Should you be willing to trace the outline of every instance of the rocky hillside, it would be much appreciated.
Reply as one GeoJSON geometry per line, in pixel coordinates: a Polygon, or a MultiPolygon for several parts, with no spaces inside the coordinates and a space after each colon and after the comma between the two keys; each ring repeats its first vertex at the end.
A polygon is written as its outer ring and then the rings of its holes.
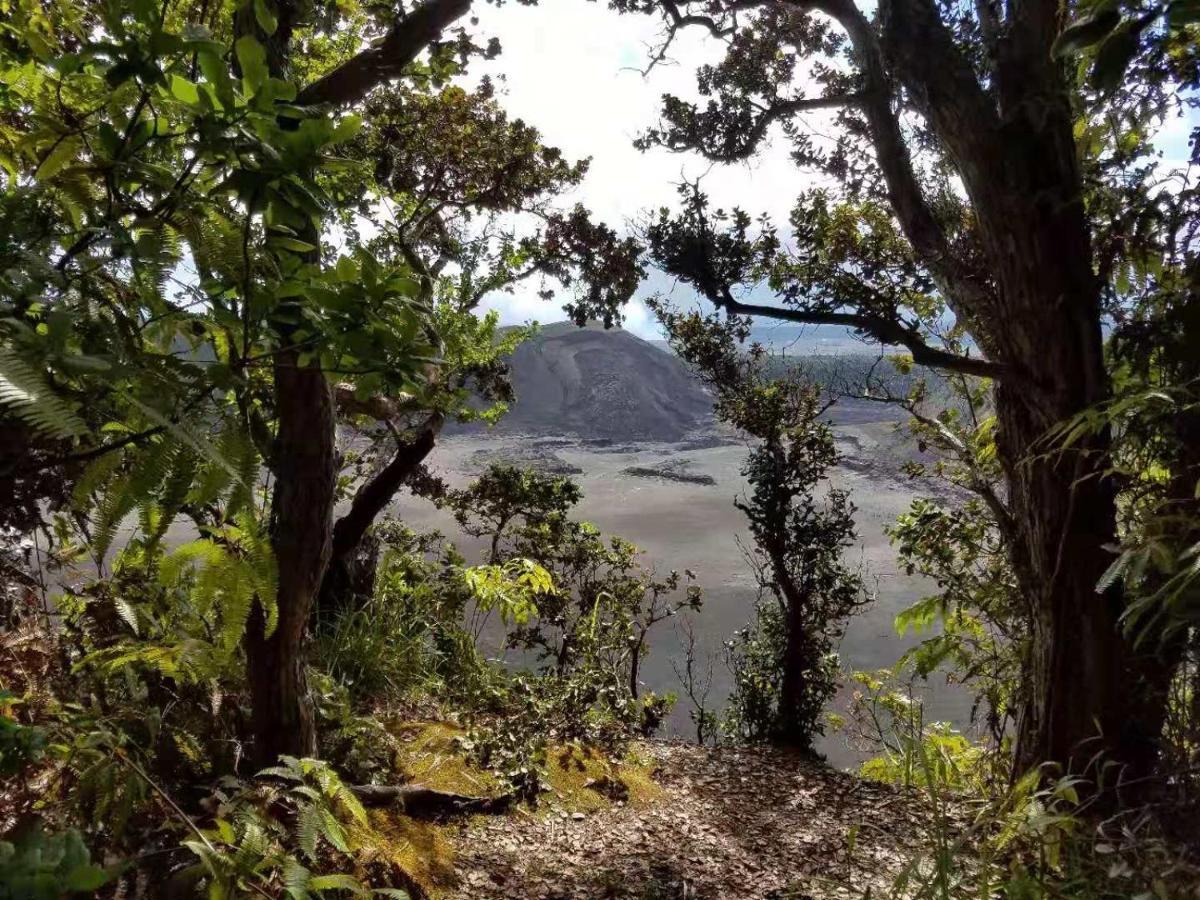
{"type": "Polygon", "coordinates": [[[506,430],[540,434],[573,434],[585,440],[642,441],[678,441],[697,430],[712,427],[712,398],[677,358],[627,331],[597,327],[580,328],[568,323],[558,323],[544,327],[538,336],[519,347],[511,360],[513,384],[518,399],[500,427],[506,430]]]}

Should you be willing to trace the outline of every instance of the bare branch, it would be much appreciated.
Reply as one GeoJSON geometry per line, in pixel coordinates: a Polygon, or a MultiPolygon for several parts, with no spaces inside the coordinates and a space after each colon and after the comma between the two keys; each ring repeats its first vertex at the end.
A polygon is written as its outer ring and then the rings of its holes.
{"type": "Polygon", "coordinates": [[[346,514],[339,519],[333,527],[331,560],[338,560],[354,549],[368,529],[404,483],[431,452],[444,421],[443,415],[434,413],[412,441],[399,444],[392,460],[381,470],[359,487],[346,514]]]}

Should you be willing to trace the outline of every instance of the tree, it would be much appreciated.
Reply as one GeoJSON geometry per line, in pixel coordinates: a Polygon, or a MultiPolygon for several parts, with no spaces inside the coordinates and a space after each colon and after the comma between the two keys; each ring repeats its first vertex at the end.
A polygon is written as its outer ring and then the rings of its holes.
{"type": "Polygon", "coordinates": [[[641,549],[617,536],[605,538],[593,524],[572,519],[569,514],[583,494],[572,480],[505,465],[494,465],[466,488],[450,491],[440,500],[451,509],[464,533],[488,540],[488,562],[493,565],[514,559],[533,561],[549,573],[555,586],[537,598],[537,609],[507,632],[508,646],[533,652],[545,670],[561,680],[575,677],[585,710],[598,698],[615,708],[658,714],[653,703],[639,702],[641,664],[648,650],[647,640],[650,630],[685,610],[699,611],[703,595],[691,572],[672,571],[661,577],[640,563],[641,549]]]}
{"type": "Polygon", "coordinates": [[[811,751],[814,737],[822,733],[821,712],[837,687],[836,648],[850,615],[867,600],[860,575],[843,564],[842,553],[855,541],[854,510],[846,490],[829,487],[821,497],[817,491],[837,459],[831,427],[819,418],[824,409],[817,388],[797,377],[771,378],[764,374],[765,349],[756,344],[744,352],[741,345],[748,335],[748,321],[734,316],[724,323],[695,313],[681,314],[656,303],[656,311],[675,350],[715,392],[717,416],[757,440],[742,469],[751,489],[734,503],[747,517],[755,547],[748,553],[761,587],[777,601],[777,608],[759,609],[756,624],[731,644],[735,667],[734,707],[738,730],[746,737],[765,737],[811,751]],[[762,697],[745,679],[771,686],[762,697]]]}
{"type": "Polygon", "coordinates": [[[6,219],[27,224],[4,238],[0,403],[6,414],[36,432],[46,448],[3,465],[19,491],[40,490],[30,473],[84,469],[74,486],[80,529],[100,567],[135,512],[135,539],[155,561],[171,521],[186,516],[202,536],[164,560],[167,570],[194,583],[222,654],[244,643],[257,762],[315,753],[315,734],[305,677],[303,648],[310,615],[332,560],[347,555],[430,446],[444,418],[467,413],[469,387],[503,399],[495,321],[473,313],[483,294],[538,275],[580,284],[579,301],[611,320],[638,277],[635,247],[577,209],[559,212],[550,201],[584,171],[541,143],[532,127],[506,120],[486,85],[471,93],[448,84],[474,57],[495,52],[460,27],[471,0],[428,0],[399,8],[258,1],[241,4],[16,3],[0,44],[6,86],[0,104],[0,155],[6,219]],[[353,490],[348,515],[333,521],[343,459],[335,429],[339,418],[387,428],[394,451],[353,490]],[[504,211],[529,207],[537,224],[523,232],[499,225],[504,211]]]}
{"type": "Polygon", "coordinates": [[[1112,439],[1107,429],[1091,433],[1070,453],[1047,453],[1040,442],[1052,428],[1111,397],[1101,326],[1105,303],[1123,295],[1116,270],[1162,259],[1166,231],[1144,222],[1155,237],[1149,257],[1128,255],[1110,225],[1153,207],[1146,186],[1109,177],[1094,163],[1120,152],[1120,138],[1105,129],[1105,114],[1132,115],[1147,134],[1182,102],[1170,86],[1194,78],[1195,52],[1188,25],[1169,27],[1156,15],[1112,33],[1095,54],[1098,93],[1083,84],[1090,60],[1076,67],[1059,56],[1068,9],[1048,0],[1004,6],[983,2],[966,9],[924,0],[884,0],[871,17],[849,0],[615,0],[617,9],[661,15],[667,35],[658,60],[681,28],[700,27],[727,45],[724,60],[697,72],[702,103],[665,97],[663,121],[643,141],[730,162],[751,156],[778,123],[799,165],[824,173],[830,186],[802,192],[791,220],[793,236],[786,249],[768,222],[756,229],[747,215],[710,209],[699,190],[690,192],[681,215],[662,214],[649,231],[652,259],[727,313],[849,327],[870,339],[905,350],[916,363],[992,380],[1006,512],[1013,524],[1010,559],[1032,626],[1029,691],[1019,716],[1015,763],[1022,769],[1048,761],[1081,768],[1097,753],[1142,775],[1152,767],[1162,720],[1143,697],[1159,689],[1155,653],[1135,647],[1120,626],[1126,600],[1114,585],[1097,592],[1117,526],[1114,484],[1104,476],[1112,439]],[[832,140],[820,142],[803,126],[804,117],[819,111],[834,128],[832,140]],[[776,296],[778,303],[747,302],[739,292],[761,284],[776,296]],[[1113,69],[1134,79],[1135,88],[1112,100],[1113,69]]]}

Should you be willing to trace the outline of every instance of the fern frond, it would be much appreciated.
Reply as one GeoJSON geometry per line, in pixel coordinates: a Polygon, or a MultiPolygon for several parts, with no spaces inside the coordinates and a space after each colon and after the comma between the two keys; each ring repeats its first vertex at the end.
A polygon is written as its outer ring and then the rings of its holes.
{"type": "Polygon", "coordinates": [[[85,434],[88,429],[71,404],[54,393],[43,374],[9,348],[0,347],[0,409],[5,409],[33,428],[51,437],[70,438],[85,434]]]}
{"type": "Polygon", "coordinates": [[[154,493],[170,468],[173,457],[180,449],[168,439],[162,438],[152,442],[134,457],[129,473],[110,481],[92,515],[92,552],[97,559],[103,559],[111,547],[118,528],[125,518],[136,509],[142,509],[141,525],[144,529],[155,530],[159,517],[153,508],[154,493]]]}
{"type": "Polygon", "coordinates": [[[298,815],[296,825],[296,837],[297,845],[304,855],[311,860],[316,859],[318,841],[321,835],[323,824],[320,807],[314,804],[303,806],[298,815]]]}
{"type": "Polygon", "coordinates": [[[171,436],[203,457],[220,466],[232,477],[240,480],[241,474],[230,460],[220,454],[209,439],[195,431],[185,423],[173,421],[154,408],[142,403],[134,398],[128,399],[153,423],[165,429],[171,436]]]}
{"type": "Polygon", "coordinates": [[[83,509],[90,503],[93,494],[100,490],[111,478],[122,462],[122,457],[120,453],[109,453],[101,456],[88,465],[77,480],[72,490],[72,503],[76,509],[83,509]]]}
{"type": "Polygon", "coordinates": [[[284,860],[283,881],[287,895],[295,900],[300,900],[309,896],[309,884],[312,876],[310,870],[291,857],[284,860]]]}
{"type": "Polygon", "coordinates": [[[321,892],[329,890],[345,891],[358,895],[364,894],[365,890],[360,882],[351,876],[343,873],[334,873],[312,877],[309,883],[309,888],[314,891],[321,892]]]}

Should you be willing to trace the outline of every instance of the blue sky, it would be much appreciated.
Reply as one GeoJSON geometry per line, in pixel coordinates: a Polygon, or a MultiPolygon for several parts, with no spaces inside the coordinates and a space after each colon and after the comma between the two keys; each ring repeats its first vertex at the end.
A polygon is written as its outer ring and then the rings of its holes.
{"type": "MultiPolygon", "coordinates": [[[[660,65],[645,79],[639,71],[660,36],[660,23],[648,16],[614,16],[605,4],[586,0],[554,0],[534,8],[513,4],[478,9],[484,30],[499,37],[505,52],[486,69],[499,83],[508,112],[540,128],[547,143],[561,148],[571,158],[592,157],[591,169],[583,184],[563,202],[581,201],[601,219],[621,229],[650,210],[675,205],[675,184],[702,176],[715,205],[742,207],[753,214],[764,212],[784,223],[796,194],[816,181],[791,163],[786,142],[777,137],[757,157],[745,163],[717,168],[697,156],[654,150],[643,153],[632,148],[633,137],[656,120],[662,93],[693,96],[695,67],[721,59],[721,46],[696,29],[678,35],[671,54],[675,64],[660,65]]],[[[562,320],[561,299],[546,301],[538,297],[539,284],[530,284],[511,294],[493,295],[484,304],[500,311],[504,324],[562,320]]],[[[640,299],[657,293],[668,294],[683,305],[696,302],[693,293],[656,272],[648,279],[626,311],[626,327],[647,339],[661,336],[640,299]]],[[[1169,122],[1159,140],[1166,160],[1185,160],[1195,117],[1169,122]]],[[[840,346],[846,339],[839,329],[809,330],[804,343],[832,341],[840,346]]],[[[809,113],[808,125],[819,133],[831,114],[809,113]]]]}

